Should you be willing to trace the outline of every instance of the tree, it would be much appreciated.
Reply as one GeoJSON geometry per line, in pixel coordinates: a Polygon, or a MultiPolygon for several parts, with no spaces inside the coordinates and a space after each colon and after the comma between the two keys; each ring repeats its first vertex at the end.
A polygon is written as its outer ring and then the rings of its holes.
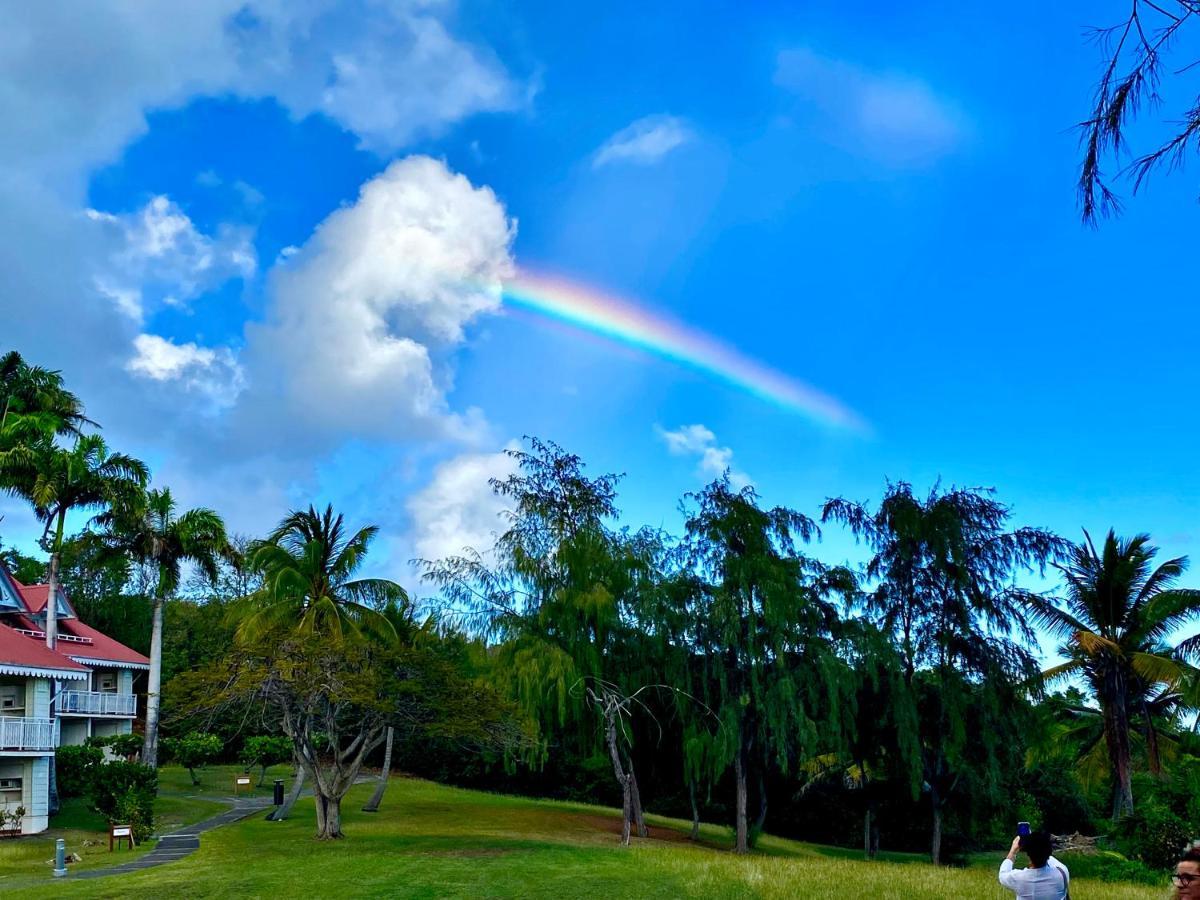
{"type": "Polygon", "coordinates": [[[1103,715],[1103,730],[1113,784],[1112,813],[1114,820],[1134,811],[1131,772],[1131,720],[1136,716],[1144,718],[1151,741],[1155,736],[1153,721],[1156,689],[1175,687],[1194,670],[1164,643],[1176,628],[1192,620],[1200,610],[1200,591],[1174,587],[1188,567],[1186,557],[1174,558],[1152,568],[1157,551],[1145,534],[1122,540],[1110,529],[1099,552],[1085,530],[1085,540],[1073,547],[1068,564],[1059,567],[1066,584],[1066,596],[1060,605],[1044,598],[1030,598],[1031,609],[1043,625],[1066,642],[1060,651],[1068,660],[1042,674],[1049,682],[1082,675],[1094,695],[1103,715]]]}
{"type": "Polygon", "coordinates": [[[395,637],[395,627],[378,609],[389,602],[407,603],[407,593],[396,583],[385,579],[352,577],[362,563],[379,528],[369,525],[348,536],[343,517],[328,506],[322,514],[311,506],[305,511],[292,511],[266,540],[250,546],[249,569],[262,575],[261,587],[240,604],[237,637],[251,641],[280,628],[307,634],[323,633],[339,640],[343,638],[395,637]]]}
{"type": "Polygon", "coordinates": [[[1032,656],[1011,635],[1032,642],[1033,632],[1017,611],[1019,603],[1035,600],[1037,595],[1013,587],[1016,571],[1041,568],[1063,550],[1063,541],[1045,530],[1028,528],[1005,531],[1011,512],[984,490],[952,489],[944,492],[935,486],[924,500],[915,496],[908,483],[890,484],[877,509],[843,499],[831,499],[824,504],[822,520],[842,522],[873,551],[863,574],[874,587],[863,595],[865,611],[887,632],[896,636],[903,662],[905,686],[914,694],[920,713],[924,783],[929,787],[931,817],[931,859],[940,861],[944,807],[967,774],[979,775],[983,784],[997,782],[985,775],[998,769],[1002,748],[992,737],[1009,726],[1000,694],[1037,673],[1032,656]],[[978,724],[972,733],[963,726],[972,717],[978,724]]]}
{"type": "Polygon", "coordinates": [[[205,766],[217,758],[223,749],[223,741],[216,735],[192,731],[183,737],[164,740],[163,745],[166,754],[188,770],[194,787],[200,785],[195,770],[205,766]]]}
{"type": "Polygon", "coordinates": [[[620,713],[623,700],[660,679],[649,645],[640,640],[637,607],[652,590],[661,548],[658,534],[648,529],[631,534],[607,526],[616,515],[616,474],[589,476],[581,459],[552,442],[529,438],[529,449],[510,450],[517,470],[506,478],[491,481],[492,490],[513,505],[506,512],[507,526],[492,548],[466,548],[462,555],[439,561],[424,561],[426,578],[437,584],[468,626],[496,642],[495,673],[536,722],[543,735],[557,735],[573,758],[611,757],[621,796],[629,795],[631,815],[640,836],[648,835],[631,748],[632,738],[620,713]],[[617,754],[613,755],[613,723],[617,721],[617,754]]]}
{"type": "Polygon", "coordinates": [[[23,553],[15,548],[4,548],[0,545],[0,565],[4,566],[14,578],[25,584],[39,583],[45,577],[46,565],[44,561],[23,553]]]}
{"type": "Polygon", "coordinates": [[[0,486],[30,502],[38,519],[44,526],[43,540],[50,557],[48,572],[49,597],[46,620],[47,644],[54,645],[57,630],[56,605],[59,592],[59,571],[67,515],[73,511],[94,510],[102,512],[127,503],[145,486],[147,469],[144,463],[129,456],[110,452],[104,441],[97,435],[82,435],[77,437],[69,450],[56,445],[52,437],[45,435],[24,452],[0,462],[0,486]]]}
{"type": "MultiPolygon", "coordinates": [[[[78,434],[85,425],[94,424],[85,417],[82,404],[76,396],[65,389],[60,372],[29,365],[17,351],[9,351],[0,357],[0,435],[14,434],[5,430],[20,416],[39,419],[39,430],[62,436],[78,434]]],[[[0,453],[6,449],[0,440],[0,453]]]]}
{"type": "Polygon", "coordinates": [[[257,785],[262,786],[267,768],[291,761],[293,757],[291,742],[284,736],[274,735],[260,735],[247,738],[242,746],[241,761],[248,773],[252,767],[260,767],[260,775],[257,785]]]}
{"type": "Polygon", "coordinates": [[[215,512],[206,508],[198,508],[177,514],[175,502],[169,488],[149,490],[129,498],[106,518],[108,541],[155,571],[145,734],[142,760],[145,765],[157,767],[161,699],[164,607],[167,600],[178,589],[184,564],[191,563],[211,578],[216,579],[219,559],[231,553],[223,522],[215,512]]]}
{"type": "MultiPolygon", "coordinates": [[[[1084,221],[1094,223],[1098,217],[1120,211],[1120,200],[1103,168],[1109,160],[1119,159],[1127,150],[1125,134],[1142,108],[1147,105],[1157,106],[1164,64],[1179,36],[1200,19],[1200,5],[1193,0],[1132,0],[1127,17],[1115,26],[1097,31],[1108,59],[1093,97],[1091,114],[1080,124],[1083,155],[1078,186],[1079,204],[1084,221]]],[[[1135,157],[1120,173],[1132,176],[1135,192],[1158,166],[1178,167],[1200,137],[1200,96],[1195,97],[1173,134],[1156,148],[1135,157]]],[[[1176,68],[1176,75],[1192,67],[1196,61],[1188,60],[1176,68]]]]}
{"type": "Polygon", "coordinates": [[[348,536],[342,518],[329,507],[322,514],[311,508],[290,513],[267,540],[252,546],[250,567],[262,575],[262,587],[237,605],[237,639],[242,648],[253,651],[259,696],[275,710],[301,764],[315,780],[319,838],[341,838],[340,802],[356,778],[367,755],[382,741],[390,710],[383,697],[370,697],[370,690],[383,690],[371,669],[373,655],[393,651],[398,640],[395,625],[379,608],[387,604],[408,604],[407,594],[399,584],[383,579],[353,579],[379,529],[370,525],[348,536]],[[304,664],[284,665],[265,647],[291,648],[304,655],[304,664]],[[319,679],[311,686],[297,678],[297,672],[319,679]]]}
{"type": "Polygon", "coordinates": [[[747,853],[751,840],[748,816],[748,785],[755,777],[760,800],[759,826],[766,813],[765,776],[769,764],[786,771],[792,758],[812,754],[821,741],[836,741],[840,734],[839,709],[850,700],[845,682],[837,677],[830,636],[837,623],[837,611],[825,598],[834,591],[852,591],[853,580],[845,570],[829,570],[794,551],[796,538],[807,540],[817,532],[815,524],[802,514],[782,507],[762,509],[752,488],[733,491],[727,475],[687,498],[693,505],[686,524],[688,562],[697,577],[687,616],[695,623],[693,640],[710,694],[702,698],[719,719],[721,739],[716,746],[716,764],[724,770],[733,765],[736,794],[736,852],[747,853]]]}

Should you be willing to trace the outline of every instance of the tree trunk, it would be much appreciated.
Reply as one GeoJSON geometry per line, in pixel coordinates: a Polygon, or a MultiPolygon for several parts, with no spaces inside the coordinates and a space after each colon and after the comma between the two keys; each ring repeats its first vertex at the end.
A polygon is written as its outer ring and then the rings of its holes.
{"type": "Polygon", "coordinates": [[[736,832],[735,853],[746,854],[749,850],[747,820],[747,779],[744,749],[740,747],[734,757],[735,771],[736,793],[736,817],[735,822],[736,832]]]}
{"type": "Polygon", "coordinates": [[[628,774],[630,789],[633,820],[636,825],[638,836],[643,838],[648,837],[648,829],[645,822],[638,784],[631,759],[628,759],[628,774]]]}
{"type": "Polygon", "coordinates": [[[158,738],[160,705],[163,627],[163,618],[165,601],[162,596],[156,596],[153,605],[150,664],[147,692],[146,723],[142,755],[142,763],[153,768],[157,767],[158,738]]]}
{"type": "Polygon", "coordinates": [[[389,725],[386,732],[385,750],[382,770],[376,787],[369,801],[363,808],[363,812],[377,812],[383,798],[389,780],[394,738],[394,729],[389,725]]]}
{"type": "Polygon", "coordinates": [[[1133,813],[1133,801],[1131,779],[1131,754],[1129,738],[1129,727],[1124,688],[1124,680],[1119,673],[1112,673],[1105,678],[1109,691],[1109,702],[1105,705],[1104,716],[1105,737],[1109,754],[1113,783],[1113,794],[1112,817],[1114,821],[1133,813]]]}
{"type": "Polygon", "coordinates": [[[622,788],[623,800],[623,813],[621,842],[623,846],[630,846],[632,807],[631,779],[623,770],[617,739],[616,720],[616,711],[606,709],[606,738],[609,749],[615,777],[622,788]]]}
{"type": "Polygon", "coordinates": [[[291,791],[283,803],[269,818],[273,821],[281,821],[288,818],[294,805],[302,792],[306,773],[303,765],[298,763],[296,767],[296,773],[291,791]]]}
{"type": "Polygon", "coordinates": [[[767,813],[768,801],[765,776],[760,772],[757,779],[757,784],[759,796],[759,810],[751,833],[756,836],[762,832],[767,813]]]}
{"type": "Polygon", "coordinates": [[[932,818],[931,849],[930,854],[933,865],[940,865],[941,859],[942,829],[942,808],[940,798],[936,789],[931,786],[932,818]]]}
{"type": "Polygon", "coordinates": [[[869,804],[865,810],[863,827],[864,853],[867,860],[874,859],[872,851],[873,809],[869,804]]]}
{"type": "Polygon", "coordinates": [[[52,650],[56,649],[57,635],[57,599],[59,580],[60,554],[57,548],[61,546],[62,523],[58,527],[58,533],[55,550],[50,557],[48,577],[48,594],[46,606],[45,640],[46,646],[52,650]]]}
{"type": "Polygon", "coordinates": [[[318,839],[325,840],[339,839],[343,837],[341,829],[340,806],[341,796],[326,796],[319,793],[316,798],[318,813],[318,839]]]}
{"type": "Polygon", "coordinates": [[[692,812],[692,827],[690,837],[691,841],[698,841],[700,829],[700,813],[696,798],[696,793],[694,781],[689,780],[689,795],[692,812]]]}

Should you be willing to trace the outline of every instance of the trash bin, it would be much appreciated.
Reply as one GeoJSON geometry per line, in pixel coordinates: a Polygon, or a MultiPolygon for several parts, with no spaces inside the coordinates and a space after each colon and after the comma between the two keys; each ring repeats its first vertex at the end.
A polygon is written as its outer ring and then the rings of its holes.
{"type": "Polygon", "coordinates": [[[284,781],[281,779],[275,779],[273,787],[273,802],[275,806],[281,806],[284,801],[284,781]]]}

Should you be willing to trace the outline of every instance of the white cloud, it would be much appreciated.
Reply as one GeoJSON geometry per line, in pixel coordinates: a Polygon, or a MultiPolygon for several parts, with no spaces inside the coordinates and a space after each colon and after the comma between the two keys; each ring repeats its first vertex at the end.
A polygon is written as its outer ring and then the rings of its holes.
{"type": "Polygon", "coordinates": [[[376,437],[407,436],[413,429],[462,437],[477,430],[478,423],[447,411],[448,373],[438,368],[439,353],[462,342],[466,325],[482,314],[499,308],[501,279],[512,273],[511,245],[516,227],[490,188],[477,187],[436,160],[416,155],[396,162],[363,186],[355,204],[332,213],[298,251],[282,259],[272,271],[267,322],[249,328],[246,358],[255,392],[273,406],[280,395],[288,400],[288,418],[318,427],[376,437]]]}
{"type": "Polygon", "coordinates": [[[293,0],[173,0],[169,15],[149,15],[143,2],[116,0],[110,4],[72,4],[70,16],[52,4],[26,4],[6,19],[0,52],[0,112],[6,124],[0,158],[67,181],[79,178],[81,164],[110,161],[132,136],[146,130],[145,110],[176,106],[197,95],[274,96],[299,117],[315,112],[327,115],[374,147],[393,150],[416,137],[434,134],[475,113],[513,109],[526,101],[527,91],[512,78],[487,47],[462,40],[452,33],[453,4],[432,0],[293,0]]]}
{"type": "Polygon", "coordinates": [[[753,483],[746,473],[732,468],[733,452],[731,448],[719,445],[714,433],[703,424],[684,425],[673,431],[656,426],[656,431],[672,455],[683,456],[693,456],[698,458],[698,472],[706,478],[718,478],[728,470],[731,484],[738,489],[753,483]]]}
{"type": "Polygon", "coordinates": [[[85,215],[101,228],[111,250],[102,271],[95,279],[97,289],[114,302],[118,310],[140,323],[144,318],[147,299],[171,306],[186,306],[189,301],[232,278],[246,279],[254,275],[257,263],[249,229],[223,224],[212,238],[200,232],[180,207],[163,194],[152,198],[137,212],[119,215],[88,209],[85,215]]]}
{"type": "MultiPolygon", "coordinates": [[[[502,515],[506,508],[503,500],[495,494],[488,481],[493,478],[502,479],[516,471],[516,461],[506,453],[464,453],[438,465],[428,485],[410,497],[406,505],[410,516],[410,542],[417,559],[438,560],[462,553],[465,547],[485,553],[491,550],[499,533],[507,526],[502,515]]],[[[509,450],[517,445],[510,442],[509,450]]]]}
{"type": "Polygon", "coordinates": [[[821,116],[817,126],[823,126],[857,149],[884,161],[902,164],[927,162],[951,151],[963,141],[967,128],[965,118],[952,102],[941,96],[927,82],[908,74],[892,71],[876,71],[845,60],[823,56],[806,47],[782,51],[778,56],[774,82],[803,100],[821,116]]]}
{"type": "Polygon", "coordinates": [[[625,162],[645,165],[655,163],[672,151],[693,139],[693,133],[684,120],[674,116],[662,114],[647,116],[639,119],[612,135],[593,155],[593,168],[619,162],[625,162]]]}
{"type": "Polygon", "coordinates": [[[232,405],[244,386],[243,373],[233,353],[227,348],[206,348],[190,342],[178,344],[156,335],[143,333],[134,338],[134,356],[127,361],[126,368],[135,375],[157,382],[177,382],[187,391],[200,394],[218,408],[232,405]]]}
{"type": "MultiPolygon", "coordinates": [[[[0,321],[5,322],[5,341],[44,365],[62,369],[114,445],[161,460],[155,474],[179,489],[182,503],[231,504],[232,527],[253,529],[275,520],[293,485],[311,486],[320,453],[354,433],[332,431],[339,423],[402,438],[421,416],[448,432],[478,433],[479,415],[446,412],[450,370],[444,352],[461,339],[462,326],[492,302],[463,294],[450,314],[444,292],[421,311],[368,304],[337,294],[362,330],[326,309],[305,329],[303,285],[280,278],[266,296],[271,313],[264,332],[303,339],[299,346],[315,352],[313,380],[333,385],[313,395],[348,409],[311,412],[302,395],[280,393],[272,361],[299,367],[298,354],[247,341],[238,355],[195,336],[159,337],[139,320],[159,303],[184,302],[212,287],[221,269],[241,274],[249,267],[224,251],[236,245],[226,233],[177,228],[177,206],[145,210],[149,224],[133,214],[86,216],[88,178],[147,130],[146,112],[181,108],[197,97],[274,98],[297,118],[317,112],[352,132],[368,147],[390,153],[417,137],[435,135],[471,115],[520,107],[533,95],[483,44],[457,34],[454,4],[440,0],[175,0],[168,15],[149,15],[141,0],[117,0],[103,5],[78,4],[65,16],[59,4],[25,4],[6,18],[0,43],[0,232],[0,321]],[[419,375],[389,383],[386,376],[406,368],[380,349],[408,350],[419,375]],[[196,417],[188,400],[232,408],[220,417],[196,417]],[[331,340],[350,357],[321,346],[318,330],[332,321],[331,340]],[[215,256],[206,267],[201,237],[215,256]]],[[[315,238],[288,265],[308,270],[327,248],[315,238]]],[[[253,187],[233,184],[247,210],[259,201],[253,187]]],[[[435,231],[436,208],[412,231],[435,231]]],[[[466,264],[487,254],[458,246],[466,264]]],[[[446,193],[424,193],[431,203],[453,200],[446,193]]],[[[213,189],[219,180],[200,173],[199,182],[213,189]]]]}

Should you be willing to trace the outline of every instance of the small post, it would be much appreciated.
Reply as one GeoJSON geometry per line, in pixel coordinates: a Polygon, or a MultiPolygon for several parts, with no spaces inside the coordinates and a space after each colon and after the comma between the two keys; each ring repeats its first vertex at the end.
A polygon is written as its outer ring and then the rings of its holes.
{"type": "Polygon", "coordinates": [[[61,838],[56,839],[55,858],[55,864],[53,872],[54,877],[64,877],[67,873],[65,858],[65,840],[61,838]]]}

